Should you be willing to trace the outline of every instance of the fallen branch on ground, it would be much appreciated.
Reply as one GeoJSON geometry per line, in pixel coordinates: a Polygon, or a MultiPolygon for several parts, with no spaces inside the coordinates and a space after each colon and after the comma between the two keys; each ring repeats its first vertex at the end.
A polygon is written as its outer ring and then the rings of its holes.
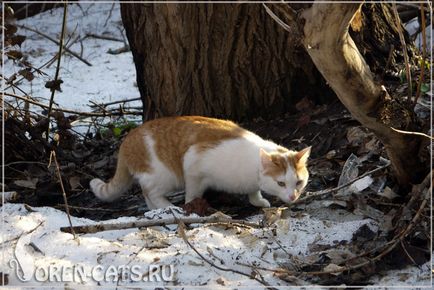
{"type": "MultiPolygon", "coordinates": [[[[132,222],[112,224],[103,224],[105,223],[91,225],[81,226],[77,226],[71,227],[76,233],[93,233],[102,231],[113,230],[118,230],[132,228],[139,228],[157,226],[161,226],[177,224],[179,219],[185,224],[225,224],[240,225],[247,226],[255,228],[259,228],[262,226],[258,223],[249,222],[242,220],[237,220],[224,217],[217,215],[212,215],[205,217],[187,217],[180,219],[171,218],[155,220],[139,220],[132,222]]],[[[70,232],[71,228],[69,227],[61,227],[60,230],[64,232],[70,232]]]]}

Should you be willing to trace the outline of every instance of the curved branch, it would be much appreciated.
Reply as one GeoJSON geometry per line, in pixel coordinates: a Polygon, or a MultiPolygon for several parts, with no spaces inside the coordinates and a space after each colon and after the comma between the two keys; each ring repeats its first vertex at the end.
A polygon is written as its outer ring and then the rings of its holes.
{"type": "Polygon", "coordinates": [[[376,82],[371,71],[350,35],[348,30],[354,14],[361,8],[361,3],[343,3],[328,5],[315,2],[312,7],[303,11],[301,17],[304,21],[302,43],[318,69],[341,101],[356,119],[368,128],[372,130],[383,143],[391,160],[398,181],[403,185],[417,182],[422,175],[423,167],[417,157],[421,140],[420,136],[412,136],[404,135],[392,130],[390,126],[406,129],[416,126],[413,120],[413,113],[389,96],[385,88],[380,83],[376,82]]]}

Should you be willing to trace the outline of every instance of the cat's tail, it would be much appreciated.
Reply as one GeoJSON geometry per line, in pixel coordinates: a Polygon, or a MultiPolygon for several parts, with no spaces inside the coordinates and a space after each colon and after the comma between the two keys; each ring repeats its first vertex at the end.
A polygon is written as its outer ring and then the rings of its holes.
{"type": "Polygon", "coordinates": [[[127,190],[128,190],[132,183],[133,177],[130,173],[127,166],[124,161],[121,154],[119,154],[116,172],[113,178],[107,183],[98,178],[96,178],[90,181],[90,187],[95,196],[101,200],[109,202],[117,199],[127,190]]]}

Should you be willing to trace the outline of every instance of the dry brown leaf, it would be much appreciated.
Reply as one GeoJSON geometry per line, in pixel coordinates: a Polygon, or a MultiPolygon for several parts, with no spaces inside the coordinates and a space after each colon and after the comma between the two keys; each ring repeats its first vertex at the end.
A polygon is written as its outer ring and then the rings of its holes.
{"type": "Polygon", "coordinates": [[[351,145],[356,146],[362,144],[364,140],[368,137],[369,134],[360,126],[356,126],[358,127],[352,127],[347,130],[346,138],[351,145]]]}
{"type": "Polygon", "coordinates": [[[29,180],[18,180],[14,181],[14,184],[21,187],[33,189],[36,189],[36,185],[39,179],[37,178],[33,178],[29,180]]]}
{"type": "Polygon", "coordinates": [[[282,211],[285,208],[263,208],[264,216],[263,222],[268,225],[272,225],[273,224],[280,219],[281,219],[282,211]]]}
{"type": "Polygon", "coordinates": [[[220,285],[225,286],[226,285],[224,280],[220,277],[221,278],[219,278],[215,281],[220,285]]]}
{"type": "Polygon", "coordinates": [[[336,275],[337,276],[341,274],[343,272],[339,272],[339,271],[344,269],[344,267],[339,266],[335,264],[331,263],[332,264],[327,265],[323,270],[327,272],[330,271],[332,271],[335,273],[331,273],[332,275],[336,275]],[[333,271],[335,271],[337,272],[335,272],[333,271]]]}
{"type": "Polygon", "coordinates": [[[80,183],[80,177],[78,176],[73,176],[69,178],[69,183],[72,191],[73,190],[74,190],[80,187],[82,188],[83,187],[80,183]]]}

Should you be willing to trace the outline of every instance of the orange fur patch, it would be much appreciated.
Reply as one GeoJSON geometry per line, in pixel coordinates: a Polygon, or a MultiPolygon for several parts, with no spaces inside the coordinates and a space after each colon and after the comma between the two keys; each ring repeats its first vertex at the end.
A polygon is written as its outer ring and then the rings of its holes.
{"type": "MultiPolygon", "coordinates": [[[[155,140],[155,151],[160,161],[162,162],[180,178],[183,178],[183,158],[185,153],[192,145],[196,145],[199,151],[204,151],[214,147],[224,140],[233,139],[241,136],[247,131],[230,121],[221,120],[197,116],[183,116],[179,117],[170,117],[162,118],[146,122],[135,130],[143,135],[148,134],[155,140]]],[[[127,162],[140,163],[133,167],[138,168],[142,165],[147,165],[149,160],[138,161],[139,156],[143,156],[142,152],[137,153],[136,145],[131,144],[127,150],[133,150],[134,159],[127,162]]],[[[138,138],[143,140],[140,135],[130,139],[138,138]]]]}
{"type": "Polygon", "coordinates": [[[279,154],[272,153],[271,155],[270,153],[271,163],[265,168],[264,174],[272,177],[275,178],[283,174],[285,174],[289,164],[288,164],[287,160],[283,155],[279,154]]]}
{"type": "MultiPolygon", "coordinates": [[[[272,164],[268,166],[265,170],[264,174],[276,178],[281,175],[285,174],[289,166],[293,168],[295,172],[299,179],[303,179],[308,173],[306,166],[306,163],[299,161],[296,157],[296,152],[294,153],[291,152],[290,154],[286,154],[284,155],[276,153],[270,154],[272,164]]],[[[277,152],[287,153],[290,150],[278,150],[277,152]]]]}
{"type": "Polygon", "coordinates": [[[131,173],[148,172],[150,171],[150,158],[147,146],[144,140],[144,133],[140,126],[132,130],[125,139],[121,145],[118,158],[122,160],[126,165],[131,173]]]}
{"type": "Polygon", "coordinates": [[[290,166],[294,168],[297,176],[299,180],[303,179],[308,175],[308,171],[306,165],[306,163],[299,160],[296,156],[296,154],[290,154],[287,159],[290,165],[290,166]]]}

